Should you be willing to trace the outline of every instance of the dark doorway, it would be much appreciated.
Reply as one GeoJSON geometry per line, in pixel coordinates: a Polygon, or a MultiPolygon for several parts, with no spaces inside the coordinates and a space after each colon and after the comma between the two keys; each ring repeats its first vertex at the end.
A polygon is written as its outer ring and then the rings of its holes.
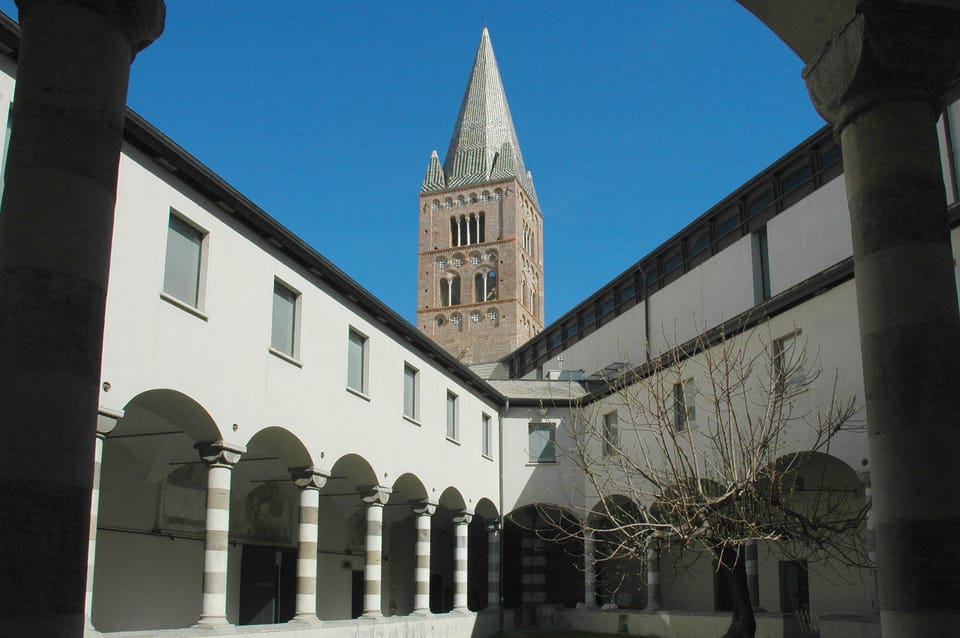
{"type": "Polygon", "coordinates": [[[241,582],[239,616],[239,624],[243,625],[284,623],[292,619],[295,612],[296,580],[296,552],[282,548],[248,545],[242,548],[241,565],[241,582]]]}
{"type": "Polygon", "coordinates": [[[363,612],[364,582],[364,574],[363,570],[353,570],[351,577],[351,618],[359,618],[363,612]]]}
{"type": "Polygon", "coordinates": [[[780,561],[779,568],[781,612],[793,612],[808,613],[810,607],[807,561],[789,560],[791,561],[780,561]]]}
{"type": "Polygon", "coordinates": [[[734,611],[730,588],[730,571],[722,566],[715,566],[714,575],[714,611],[734,611]]]}

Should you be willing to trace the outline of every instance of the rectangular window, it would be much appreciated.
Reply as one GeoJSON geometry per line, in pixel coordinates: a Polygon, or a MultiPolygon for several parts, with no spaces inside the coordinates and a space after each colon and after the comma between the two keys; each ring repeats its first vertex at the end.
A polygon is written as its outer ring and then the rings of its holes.
{"type": "Polygon", "coordinates": [[[770,264],[768,242],[766,227],[753,234],[753,240],[752,244],[753,252],[753,262],[755,297],[755,303],[759,303],[771,298],[771,293],[770,264]]]}
{"type": "Polygon", "coordinates": [[[556,456],[555,427],[553,423],[534,422],[530,422],[528,431],[529,433],[528,443],[530,463],[556,463],[556,456]]]}
{"type": "Polygon", "coordinates": [[[801,333],[797,331],[774,341],[772,357],[774,390],[783,397],[802,391],[807,386],[807,379],[804,367],[805,354],[801,341],[801,333]]]}
{"type": "Polygon", "coordinates": [[[418,370],[408,364],[404,364],[404,371],[403,415],[411,419],[416,421],[418,417],[419,374],[418,370]]]}
{"type": "Polygon", "coordinates": [[[348,337],[348,370],[347,387],[363,394],[367,394],[367,354],[368,338],[362,334],[351,328],[348,337]]]}
{"type": "Polygon", "coordinates": [[[300,295],[275,279],[274,285],[271,344],[273,350],[290,357],[296,357],[297,343],[297,318],[300,295]]]}
{"type": "Polygon", "coordinates": [[[618,418],[617,411],[612,412],[604,415],[603,444],[603,455],[608,456],[613,455],[619,447],[618,418]]]}
{"type": "Polygon", "coordinates": [[[673,426],[676,431],[681,432],[687,429],[687,397],[684,391],[684,383],[673,383],[673,426]]]}
{"type": "Polygon", "coordinates": [[[446,399],[446,437],[451,440],[458,441],[458,398],[456,394],[448,391],[446,399]]]}
{"type": "Polygon", "coordinates": [[[492,420],[490,416],[484,413],[482,416],[482,436],[481,447],[482,455],[492,459],[492,420]]]}
{"type": "Polygon", "coordinates": [[[172,213],[169,217],[163,282],[163,292],[168,295],[198,310],[201,305],[201,271],[203,263],[203,251],[206,234],[172,213]]]}

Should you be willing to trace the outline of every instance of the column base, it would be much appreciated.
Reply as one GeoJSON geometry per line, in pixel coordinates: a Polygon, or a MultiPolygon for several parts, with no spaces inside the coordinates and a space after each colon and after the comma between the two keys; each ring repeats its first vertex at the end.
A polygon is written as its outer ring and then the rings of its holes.
{"type": "Polygon", "coordinates": [[[296,616],[287,623],[290,624],[307,625],[314,626],[322,624],[322,621],[314,614],[301,614],[296,616]]]}
{"type": "Polygon", "coordinates": [[[378,611],[367,611],[362,614],[359,618],[370,619],[376,619],[384,617],[382,611],[376,610],[378,611]]]}
{"type": "Polygon", "coordinates": [[[451,610],[450,614],[463,615],[467,615],[473,613],[466,607],[456,607],[451,610]]]}
{"type": "Polygon", "coordinates": [[[598,610],[599,606],[595,603],[578,602],[576,606],[577,609],[590,610],[598,610]]]}
{"type": "Polygon", "coordinates": [[[231,631],[236,627],[228,622],[225,616],[216,616],[212,617],[201,618],[193,627],[196,628],[212,631],[231,631]]]}
{"type": "Polygon", "coordinates": [[[429,609],[425,608],[423,609],[416,609],[412,611],[410,615],[415,616],[429,616],[433,614],[429,609]]]}
{"type": "Polygon", "coordinates": [[[646,606],[642,611],[650,613],[658,612],[662,610],[662,606],[660,603],[646,606]]]}

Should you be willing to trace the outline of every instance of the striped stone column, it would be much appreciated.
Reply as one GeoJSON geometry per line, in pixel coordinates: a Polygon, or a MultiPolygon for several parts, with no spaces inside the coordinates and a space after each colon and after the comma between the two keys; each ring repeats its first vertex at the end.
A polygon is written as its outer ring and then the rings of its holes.
{"type": "Polygon", "coordinates": [[[495,520],[487,524],[488,544],[488,597],[487,610],[493,610],[499,609],[500,605],[500,525],[499,521],[495,520]]]}
{"type": "Polygon", "coordinates": [[[416,532],[415,551],[416,555],[415,578],[414,615],[430,615],[430,566],[431,544],[431,517],[435,512],[437,503],[426,500],[417,502],[413,505],[413,510],[416,515],[416,532]]]}
{"type": "Polygon", "coordinates": [[[745,555],[745,568],[748,588],[751,604],[755,610],[759,610],[759,584],[758,561],[758,548],[756,540],[745,541],[744,547],[745,555]]]}
{"type": "Polygon", "coordinates": [[[204,563],[201,615],[197,625],[206,626],[227,625],[226,610],[229,519],[232,469],[245,451],[245,447],[218,442],[197,443],[196,447],[202,460],[208,467],[204,563]]]}
{"type": "Polygon", "coordinates": [[[455,526],[454,571],[454,595],[453,612],[468,612],[468,526],[473,516],[465,511],[453,518],[455,526]]]}
{"type": "Polygon", "coordinates": [[[546,602],[546,557],[543,551],[544,541],[536,536],[527,536],[521,539],[521,580],[522,588],[521,601],[523,605],[532,605],[546,602]]]}
{"type": "Polygon", "coordinates": [[[101,469],[104,439],[116,427],[118,419],[122,417],[124,413],[100,408],[98,417],[94,457],[94,473],[91,497],[90,524],[86,580],[85,607],[85,623],[88,630],[93,630],[92,615],[94,578],[97,530],[100,490],[101,469]]]}
{"type": "Polygon", "coordinates": [[[361,489],[361,498],[366,507],[366,526],[363,611],[362,617],[369,618],[381,617],[382,539],[383,506],[388,502],[391,489],[380,486],[361,489]]]}
{"type": "Polygon", "coordinates": [[[312,623],[319,621],[316,614],[317,590],[317,560],[319,492],[330,475],[311,467],[291,470],[291,476],[300,493],[296,598],[294,621],[312,623]]]}
{"type": "Polygon", "coordinates": [[[646,552],[647,570],[647,602],[646,611],[656,611],[662,608],[662,599],[660,569],[660,550],[658,545],[655,544],[648,547],[646,552]]]}
{"type": "Polygon", "coordinates": [[[597,606],[596,601],[596,576],[595,545],[593,531],[585,531],[584,540],[584,607],[589,608],[594,608],[597,606]]]}

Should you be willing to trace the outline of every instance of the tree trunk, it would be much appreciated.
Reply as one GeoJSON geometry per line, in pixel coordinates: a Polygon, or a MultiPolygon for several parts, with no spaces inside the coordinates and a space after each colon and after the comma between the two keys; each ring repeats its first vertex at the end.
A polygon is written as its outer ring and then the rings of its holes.
{"type": "Polygon", "coordinates": [[[723,638],[755,638],[756,622],[748,588],[745,561],[745,548],[741,546],[725,546],[718,557],[719,563],[718,569],[727,571],[731,600],[734,609],[731,623],[723,638]]]}

